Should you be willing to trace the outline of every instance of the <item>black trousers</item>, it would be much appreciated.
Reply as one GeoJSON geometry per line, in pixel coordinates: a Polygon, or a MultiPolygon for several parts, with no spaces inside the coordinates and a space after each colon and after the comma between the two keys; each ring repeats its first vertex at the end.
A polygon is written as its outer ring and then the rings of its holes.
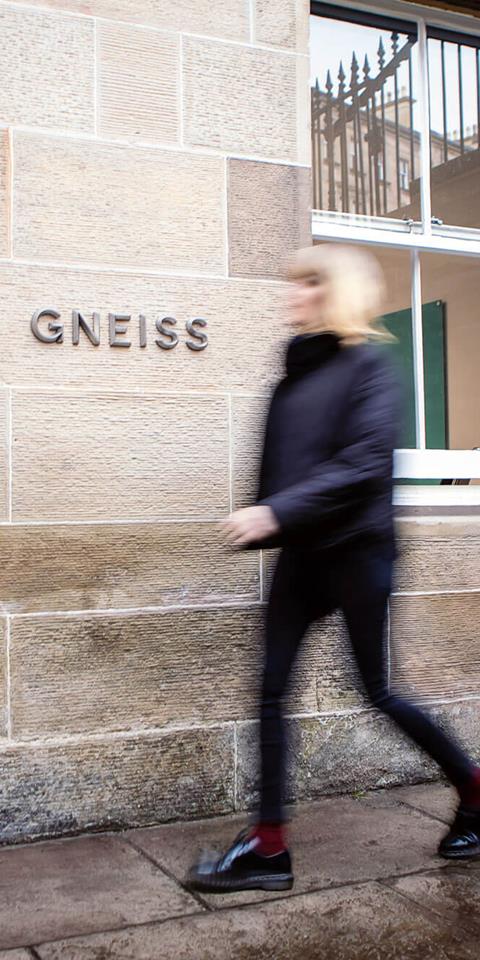
{"type": "Polygon", "coordinates": [[[373,705],[393,719],[406,734],[438,763],[450,781],[459,788],[470,778],[473,768],[472,761],[427,715],[414,705],[390,692],[386,660],[385,625],[392,580],[393,552],[390,545],[379,544],[330,550],[320,553],[307,553],[285,550],[280,554],[273,580],[268,607],[266,629],[266,650],[261,701],[261,797],[260,816],[263,821],[280,822],[283,818],[282,809],[285,769],[285,735],[282,704],[294,662],[309,624],[340,608],[346,621],[354,655],[368,696],[373,705]]]}

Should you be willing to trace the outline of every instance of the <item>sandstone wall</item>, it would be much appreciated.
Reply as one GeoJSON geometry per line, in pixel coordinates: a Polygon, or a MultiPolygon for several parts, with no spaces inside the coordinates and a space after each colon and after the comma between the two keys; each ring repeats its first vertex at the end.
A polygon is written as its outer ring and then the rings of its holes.
{"type": "MultiPolygon", "coordinates": [[[[255,801],[255,678],[264,601],[273,559],[254,553],[232,556],[221,543],[216,523],[233,507],[250,500],[265,400],[278,370],[283,311],[282,263],[291,250],[309,239],[308,4],[302,0],[91,0],[48,0],[28,5],[0,2],[2,81],[0,89],[0,675],[0,838],[9,840],[102,827],[217,814],[248,806],[255,801]],[[29,330],[33,311],[47,308],[60,313],[63,342],[42,343],[29,330]],[[100,345],[94,346],[81,330],[78,346],[72,342],[72,310],[92,324],[92,312],[100,314],[100,345]],[[171,351],[157,346],[156,320],[174,316],[180,341],[171,351]],[[186,323],[197,316],[208,321],[206,350],[189,350],[186,323]],[[130,316],[123,348],[109,346],[108,313],[130,316]],[[141,347],[141,315],[145,317],[146,345],[141,347]]],[[[476,622],[479,524],[408,522],[402,525],[408,560],[401,566],[393,619],[421,696],[456,702],[438,707],[468,733],[480,687],[476,622]]],[[[436,773],[371,711],[358,693],[342,626],[336,617],[309,637],[289,703],[299,797],[419,779],[436,773]]]]}

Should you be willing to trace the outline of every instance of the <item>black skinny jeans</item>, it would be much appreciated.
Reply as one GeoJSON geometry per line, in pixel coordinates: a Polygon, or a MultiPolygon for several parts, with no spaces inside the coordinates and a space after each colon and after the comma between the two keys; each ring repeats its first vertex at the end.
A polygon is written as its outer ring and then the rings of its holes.
{"type": "Polygon", "coordinates": [[[395,721],[407,735],[438,763],[450,781],[458,787],[467,781],[474,765],[467,755],[419,708],[390,692],[386,664],[385,623],[392,578],[392,549],[379,545],[329,550],[322,553],[303,553],[285,550],[280,554],[271,589],[266,622],[266,652],[261,701],[261,796],[260,817],[262,821],[279,822],[283,819],[282,806],[285,766],[285,735],[282,711],[282,702],[294,662],[309,624],[340,608],[346,620],[354,655],[368,696],[372,704],[395,721]]]}

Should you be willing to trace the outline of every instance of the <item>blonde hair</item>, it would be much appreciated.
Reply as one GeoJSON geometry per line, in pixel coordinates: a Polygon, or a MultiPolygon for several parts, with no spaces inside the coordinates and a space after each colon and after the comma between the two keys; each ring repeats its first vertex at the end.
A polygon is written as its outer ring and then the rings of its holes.
{"type": "Polygon", "coordinates": [[[324,277],[328,292],[318,331],[311,332],[328,332],[336,334],[347,344],[357,343],[371,338],[386,340],[394,339],[383,326],[380,317],[384,293],[383,275],[376,259],[362,248],[332,243],[322,243],[298,251],[290,263],[288,273],[290,280],[304,280],[318,276],[324,277]]]}

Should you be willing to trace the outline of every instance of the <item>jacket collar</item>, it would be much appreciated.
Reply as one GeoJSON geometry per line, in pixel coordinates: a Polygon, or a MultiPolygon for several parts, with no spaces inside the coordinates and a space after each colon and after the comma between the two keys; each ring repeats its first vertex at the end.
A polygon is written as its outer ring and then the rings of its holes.
{"type": "Polygon", "coordinates": [[[341,339],[334,334],[328,333],[323,334],[307,335],[298,336],[292,339],[288,345],[286,357],[286,371],[288,377],[298,377],[321,366],[339,352],[341,339]]]}

